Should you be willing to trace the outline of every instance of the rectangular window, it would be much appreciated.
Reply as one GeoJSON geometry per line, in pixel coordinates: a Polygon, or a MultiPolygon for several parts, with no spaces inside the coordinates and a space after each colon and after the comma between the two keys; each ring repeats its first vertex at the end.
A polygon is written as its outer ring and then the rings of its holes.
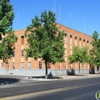
{"type": "Polygon", "coordinates": [[[65,49],[66,47],[66,45],[68,44],[64,44],[65,49]]]}
{"type": "Polygon", "coordinates": [[[70,51],[70,55],[72,55],[72,48],[70,51]]]}
{"type": "Polygon", "coordinates": [[[61,66],[61,62],[58,63],[58,68],[62,67],[61,66]]]}
{"type": "Polygon", "coordinates": [[[32,68],[31,63],[32,62],[28,62],[28,69],[31,69],[32,68]]]}
{"type": "Polygon", "coordinates": [[[89,45],[89,41],[87,41],[87,47],[89,45]]]}
{"type": "Polygon", "coordinates": [[[67,51],[66,49],[65,52],[65,56],[67,52],[67,51]]]}
{"type": "Polygon", "coordinates": [[[84,64],[84,68],[86,68],[86,64],[84,64]]]}
{"type": "Polygon", "coordinates": [[[4,68],[3,67],[3,62],[0,62],[0,69],[4,68]]]}
{"type": "Polygon", "coordinates": [[[70,45],[70,50],[72,50],[72,45],[70,45]]]}
{"type": "Polygon", "coordinates": [[[21,44],[24,44],[24,36],[21,36],[21,44]]]}
{"type": "Polygon", "coordinates": [[[77,69],[77,63],[73,64],[75,65],[75,69],[77,69]]]}
{"type": "Polygon", "coordinates": [[[15,57],[15,51],[13,51],[13,57],[15,57]]]}
{"type": "Polygon", "coordinates": [[[49,61],[47,64],[48,69],[49,68],[51,68],[51,63],[49,61]]]}
{"type": "Polygon", "coordinates": [[[75,47],[77,44],[77,37],[75,37],[75,47]]]}
{"type": "Polygon", "coordinates": [[[67,36],[67,33],[64,33],[65,37],[67,36]]]}
{"type": "Polygon", "coordinates": [[[81,38],[79,38],[79,46],[81,46],[81,38]]]}
{"type": "Polygon", "coordinates": [[[42,66],[42,61],[39,61],[39,67],[41,70],[42,66]]]}
{"type": "Polygon", "coordinates": [[[72,44],[72,35],[70,35],[70,44],[72,44]]]}
{"type": "Polygon", "coordinates": [[[72,69],[72,64],[70,62],[70,69],[72,69]]]}
{"type": "Polygon", "coordinates": [[[22,56],[24,56],[24,50],[22,50],[22,56]]]}
{"type": "Polygon", "coordinates": [[[12,62],[12,69],[15,69],[15,62],[12,62]]]}
{"type": "Polygon", "coordinates": [[[66,60],[64,64],[66,65],[64,65],[66,69],[67,67],[67,65],[66,60]]]}
{"type": "Polygon", "coordinates": [[[24,69],[24,62],[21,62],[21,69],[24,69]]]}
{"type": "Polygon", "coordinates": [[[66,42],[67,38],[66,40],[67,34],[65,32],[64,42],[66,45],[66,42]]]}
{"type": "Polygon", "coordinates": [[[85,47],[85,40],[83,40],[84,45],[85,47]]]}

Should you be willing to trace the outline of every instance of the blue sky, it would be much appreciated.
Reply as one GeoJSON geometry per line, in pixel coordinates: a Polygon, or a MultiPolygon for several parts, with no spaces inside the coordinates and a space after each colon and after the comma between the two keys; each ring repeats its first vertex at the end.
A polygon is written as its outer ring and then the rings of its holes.
{"type": "Polygon", "coordinates": [[[34,19],[35,15],[39,16],[40,18],[41,12],[43,12],[44,10],[48,11],[50,10],[56,13],[56,22],[71,28],[79,31],[89,35],[92,36],[92,35],[95,29],[99,34],[100,32],[100,0],[10,0],[11,4],[13,5],[15,16],[13,23],[13,29],[16,30],[24,29],[29,25],[31,24],[31,19],[34,19]]]}

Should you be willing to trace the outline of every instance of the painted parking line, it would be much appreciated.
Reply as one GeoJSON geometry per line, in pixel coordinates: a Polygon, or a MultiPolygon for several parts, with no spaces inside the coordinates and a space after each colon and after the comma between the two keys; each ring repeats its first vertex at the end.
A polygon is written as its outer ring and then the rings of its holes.
{"type": "Polygon", "coordinates": [[[100,84],[100,83],[91,83],[93,84],[89,84],[81,85],[79,87],[79,85],[67,87],[55,89],[43,91],[32,93],[24,94],[13,96],[8,97],[0,98],[0,100],[17,100],[29,97],[38,96],[39,95],[48,94],[52,93],[59,92],[63,91],[68,90],[79,88],[91,86],[100,84]]]}

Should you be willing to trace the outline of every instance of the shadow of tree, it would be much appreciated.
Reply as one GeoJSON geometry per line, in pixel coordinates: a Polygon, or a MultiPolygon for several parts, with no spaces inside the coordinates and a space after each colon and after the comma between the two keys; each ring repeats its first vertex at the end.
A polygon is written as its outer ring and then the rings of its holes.
{"type": "Polygon", "coordinates": [[[67,69],[67,75],[75,75],[75,69],[67,69]]]}
{"type": "MultiPolygon", "coordinates": [[[[63,79],[63,78],[55,76],[52,76],[54,75],[50,72],[47,77],[47,79],[63,79]]],[[[45,76],[32,76],[27,78],[34,78],[41,79],[45,79],[45,76]]]]}
{"type": "Polygon", "coordinates": [[[0,78],[0,85],[5,84],[12,84],[16,83],[20,81],[20,79],[12,78],[0,78]]]}
{"type": "Polygon", "coordinates": [[[63,79],[63,78],[55,76],[53,76],[51,72],[49,73],[47,78],[50,79],[63,79]]]}
{"type": "Polygon", "coordinates": [[[92,66],[89,70],[89,74],[95,74],[95,68],[93,67],[92,66]]]}

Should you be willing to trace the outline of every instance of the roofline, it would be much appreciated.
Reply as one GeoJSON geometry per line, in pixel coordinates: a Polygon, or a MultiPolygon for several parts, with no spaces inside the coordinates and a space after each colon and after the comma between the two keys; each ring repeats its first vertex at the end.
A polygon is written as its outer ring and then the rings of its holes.
{"type": "Polygon", "coordinates": [[[13,31],[20,31],[25,30],[27,29],[20,29],[16,30],[13,31]]]}
{"type": "Polygon", "coordinates": [[[78,32],[88,36],[91,37],[93,37],[87,34],[74,29],[61,24],[57,23],[59,25],[66,27],[70,29],[78,32]]]}
{"type": "MultiPolygon", "coordinates": [[[[91,37],[93,37],[87,34],[74,29],[64,25],[57,23],[57,25],[61,25],[62,26],[70,29],[78,32],[88,36],[91,37]]],[[[27,30],[25,29],[21,29],[17,30],[13,30],[16,31],[27,30]]]]}

